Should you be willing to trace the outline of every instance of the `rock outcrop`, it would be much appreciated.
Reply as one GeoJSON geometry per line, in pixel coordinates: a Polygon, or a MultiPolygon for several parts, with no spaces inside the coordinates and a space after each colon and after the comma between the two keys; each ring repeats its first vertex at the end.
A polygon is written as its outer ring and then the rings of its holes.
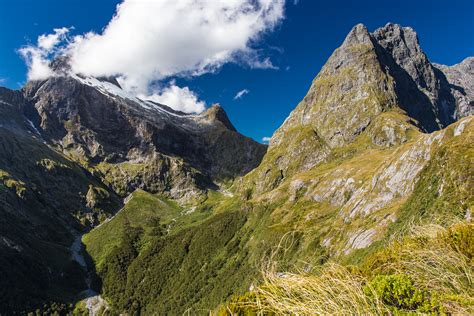
{"type": "Polygon", "coordinates": [[[439,69],[446,77],[451,93],[454,97],[456,102],[456,109],[455,118],[458,119],[474,114],[474,57],[469,57],[460,63],[452,66],[448,66],[437,64],[433,64],[435,68],[439,69]]]}

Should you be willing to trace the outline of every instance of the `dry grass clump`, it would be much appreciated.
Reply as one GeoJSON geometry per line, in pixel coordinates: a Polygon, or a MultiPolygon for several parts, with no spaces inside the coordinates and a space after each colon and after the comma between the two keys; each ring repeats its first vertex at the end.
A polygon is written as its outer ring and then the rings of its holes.
{"type": "Polygon", "coordinates": [[[399,241],[393,242],[390,246],[367,259],[363,268],[370,277],[378,274],[408,274],[419,285],[441,293],[454,292],[461,295],[473,295],[473,288],[474,274],[472,262],[472,255],[474,244],[474,224],[461,222],[447,228],[437,225],[416,226],[412,228],[412,237],[399,241]]]}
{"type": "Polygon", "coordinates": [[[332,263],[326,265],[319,275],[279,273],[272,270],[264,271],[264,285],[257,290],[257,296],[265,299],[259,302],[260,311],[264,313],[268,312],[279,314],[313,315],[362,314],[366,315],[373,314],[385,314],[390,311],[378,299],[372,300],[364,291],[364,285],[367,280],[361,276],[353,274],[345,267],[332,263]]]}

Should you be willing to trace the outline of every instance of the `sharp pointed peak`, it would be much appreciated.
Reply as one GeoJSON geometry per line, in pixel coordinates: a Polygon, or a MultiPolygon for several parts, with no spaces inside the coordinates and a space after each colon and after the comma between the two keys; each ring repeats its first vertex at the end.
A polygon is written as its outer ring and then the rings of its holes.
{"type": "Polygon", "coordinates": [[[216,103],[217,104],[214,104],[204,112],[200,115],[204,117],[205,117],[210,121],[217,121],[221,123],[228,129],[233,131],[237,131],[233,125],[227,115],[224,109],[221,105],[216,103]]]}
{"type": "Polygon", "coordinates": [[[345,39],[343,45],[365,44],[370,44],[371,42],[370,36],[371,36],[367,28],[364,24],[360,23],[354,26],[348,34],[345,39]]]}

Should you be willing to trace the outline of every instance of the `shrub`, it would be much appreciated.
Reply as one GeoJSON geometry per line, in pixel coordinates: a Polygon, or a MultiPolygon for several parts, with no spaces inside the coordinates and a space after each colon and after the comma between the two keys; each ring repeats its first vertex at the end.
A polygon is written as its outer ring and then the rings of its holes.
{"type": "Polygon", "coordinates": [[[411,277],[403,274],[395,274],[393,275],[378,275],[364,287],[364,291],[368,296],[381,300],[384,304],[397,310],[402,310],[426,312],[439,312],[441,309],[434,296],[432,297],[428,291],[422,290],[416,287],[411,277]]]}

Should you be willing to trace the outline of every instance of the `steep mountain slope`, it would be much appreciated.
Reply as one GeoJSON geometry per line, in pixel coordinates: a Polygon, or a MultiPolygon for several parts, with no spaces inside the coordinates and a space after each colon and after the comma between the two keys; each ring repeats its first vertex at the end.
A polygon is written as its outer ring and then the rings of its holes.
{"type": "MultiPolygon", "coordinates": [[[[308,170],[322,162],[327,161],[332,151],[350,143],[366,129],[370,129],[373,143],[389,145],[406,141],[406,137],[402,135],[408,130],[418,129],[429,132],[442,128],[453,122],[456,116],[461,117],[473,109],[465,109],[465,100],[454,97],[445,76],[431,65],[419,45],[416,33],[410,28],[403,28],[398,25],[389,24],[370,34],[364,25],[358,25],[353,28],[343,43],[332,55],[314,81],[306,96],[280,128],[276,131],[271,140],[269,151],[261,165],[252,173],[257,174],[252,181],[258,183],[256,193],[262,192],[276,187],[282,179],[299,171],[308,170]],[[398,123],[393,122],[395,116],[391,118],[392,124],[385,125],[387,121],[379,115],[386,112],[398,112],[398,123]]],[[[466,91],[470,91],[474,81],[471,76],[466,76],[466,91]]],[[[464,98],[472,101],[472,95],[466,94],[464,98]]]]}
{"type": "MultiPolygon", "coordinates": [[[[454,96],[451,85],[444,75],[431,65],[419,46],[416,35],[412,29],[390,24],[370,34],[363,25],[357,25],[349,34],[340,48],[335,51],[314,81],[307,95],[273,136],[268,150],[259,166],[235,182],[227,195],[208,191],[204,205],[196,207],[191,203],[175,219],[178,224],[159,236],[151,234],[141,225],[130,225],[133,229],[110,244],[108,254],[94,250],[94,240],[110,238],[113,233],[104,229],[91,232],[84,241],[99,269],[98,273],[103,281],[103,293],[114,311],[140,311],[146,314],[182,313],[186,310],[209,311],[232,294],[242,293],[260,282],[260,270],[267,260],[278,262],[277,276],[290,267],[309,272],[331,261],[347,264],[358,264],[398,236],[406,235],[414,223],[439,223],[446,226],[454,221],[471,218],[474,193],[474,154],[473,150],[474,122],[471,116],[462,118],[464,101],[454,96]]],[[[465,91],[470,91],[473,81],[466,79],[465,91]]]]}
{"type": "Polygon", "coordinates": [[[2,295],[0,301],[1,310],[5,311],[16,306],[21,306],[26,309],[51,300],[73,299],[71,294],[76,294],[85,287],[81,270],[71,259],[69,249],[75,235],[94,225],[114,213],[121,203],[116,194],[101,183],[100,179],[94,176],[59,153],[47,146],[36,128],[19,110],[27,102],[19,92],[0,88],[0,266],[2,295]]]}

